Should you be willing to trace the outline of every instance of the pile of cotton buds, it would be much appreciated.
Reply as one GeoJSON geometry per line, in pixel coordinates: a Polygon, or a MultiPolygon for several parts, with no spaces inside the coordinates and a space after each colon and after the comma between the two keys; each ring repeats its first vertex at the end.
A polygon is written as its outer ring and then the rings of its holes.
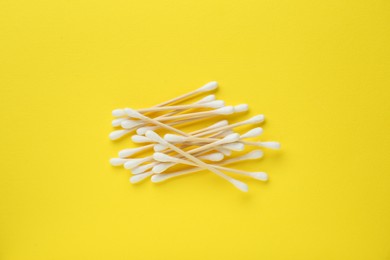
{"type": "Polygon", "coordinates": [[[235,155],[236,152],[244,151],[246,147],[259,147],[275,149],[280,149],[279,142],[259,142],[247,141],[248,138],[258,137],[264,131],[259,127],[253,128],[243,134],[233,132],[235,128],[246,125],[255,125],[264,122],[264,115],[257,115],[249,119],[236,123],[231,124],[226,120],[219,121],[201,129],[188,133],[179,129],[180,126],[197,123],[205,120],[209,121],[213,119],[248,111],[248,105],[244,104],[233,106],[225,106],[224,101],[215,100],[215,95],[209,95],[191,104],[182,104],[187,100],[214,90],[218,87],[217,82],[211,82],[196,90],[149,108],[136,110],[128,108],[114,110],[112,114],[115,118],[112,122],[113,127],[121,127],[110,134],[110,140],[115,140],[132,133],[137,132],[130,138],[133,142],[144,146],[121,150],[118,158],[111,158],[110,163],[114,166],[123,165],[125,169],[129,169],[134,174],[130,179],[130,183],[137,183],[151,176],[151,181],[157,183],[171,178],[204,170],[208,170],[226,180],[242,191],[248,192],[248,185],[224,173],[225,172],[253,178],[265,182],[269,176],[263,172],[251,172],[230,168],[224,166],[236,162],[261,158],[264,153],[260,150],[252,150],[243,155],[235,155]],[[140,158],[134,158],[134,155],[151,151],[153,154],[140,158]],[[187,168],[169,171],[169,168],[184,164],[187,168]],[[162,137],[157,133],[162,131],[168,132],[162,137]]]}

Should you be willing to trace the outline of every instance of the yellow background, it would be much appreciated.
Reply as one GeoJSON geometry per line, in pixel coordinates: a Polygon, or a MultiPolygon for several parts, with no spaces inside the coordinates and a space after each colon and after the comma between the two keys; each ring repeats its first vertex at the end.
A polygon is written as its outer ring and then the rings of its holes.
{"type": "Polygon", "coordinates": [[[321,1],[246,0],[242,1],[151,1],[1,0],[0,5],[0,90],[1,140],[0,225],[0,260],[32,259],[331,259],[390,259],[390,165],[389,161],[390,57],[390,1],[353,1],[343,0],[321,1]],[[132,186],[128,180],[130,173],[120,168],[111,167],[107,161],[123,148],[132,146],[129,139],[111,143],[107,136],[111,130],[111,110],[118,107],[147,107],[192,90],[211,80],[219,80],[221,88],[216,94],[230,104],[249,103],[252,109],[246,118],[259,113],[266,114],[263,139],[280,141],[283,149],[279,152],[267,151],[262,161],[243,164],[242,169],[268,171],[271,180],[265,184],[247,180],[251,192],[243,194],[212,174],[205,173],[184,177],[158,185],[148,182],[132,186]]]}

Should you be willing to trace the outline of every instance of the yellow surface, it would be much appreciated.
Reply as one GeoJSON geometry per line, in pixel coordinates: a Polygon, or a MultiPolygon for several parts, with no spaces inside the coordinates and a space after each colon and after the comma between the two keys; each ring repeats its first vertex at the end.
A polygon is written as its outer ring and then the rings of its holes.
{"type": "Polygon", "coordinates": [[[0,244],[0,260],[32,259],[324,259],[390,259],[390,166],[389,162],[390,58],[390,1],[308,1],[249,1],[78,1],[2,0],[0,4],[0,108],[1,121],[0,244]],[[221,86],[217,96],[230,104],[249,103],[252,109],[246,118],[261,112],[267,116],[263,140],[279,140],[284,148],[279,152],[267,151],[264,160],[243,165],[242,169],[267,171],[271,178],[267,184],[249,181],[250,192],[244,195],[213,174],[203,173],[182,178],[158,185],[147,182],[134,186],[128,182],[130,172],[109,166],[108,160],[122,148],[131,146],[130,140],[108,141],[112,109],[127,106],[138,108],[150,106],[194,89],[211,80],[218,80],[221,86]]]}

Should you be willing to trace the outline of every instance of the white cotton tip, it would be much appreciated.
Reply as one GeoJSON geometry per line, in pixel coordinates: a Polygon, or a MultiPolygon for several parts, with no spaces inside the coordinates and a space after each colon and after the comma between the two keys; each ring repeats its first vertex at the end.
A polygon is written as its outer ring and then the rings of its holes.
{"type": "Polygon", "coordinates": [[[255,128],[254,128],[250,130],[242,135],[241,134],[241,139],[250,138],[256,137],[262,134],[263,130],[261,127],[257,127],[255,128]]]}
{"type": "Polygon", "coordinates": [[[134,168],[131,170],[132,174],[139,174],[144,172],[148,170],[154,166],[156,164],[152,163],[148,163],[150,164],[142,165],[138,166],[134,168]]]}
{"type": "Polygon", "coordinates": [[[218,87],[218,83],[215,81],[211,81],[213,82],[210,82],[206,84],[197,90],[204,92],[212,91],[213,90],[217,88],[218,87]]]}
{"type": "Polygon", "coordinates": [[[123,130],[117,130],[110,133],[109,138],[112,140],[116,140],[122,137],[128,133],[130,132],[130,130],[124,129],[125,130],[121,129],[123,130]]]}
{"type": "Polygon", "coordinates": [[[163,162],[165,163],[160,163],[153,167],[152,172],[155,173],[161,173],[165,171],[169,168],[176,164],[177,163],[167,162],[163,162]]]}
{"type": "Polygon", "coordinates": [[[203,159],[216,162],[220,161],[224,159],[224,155],[221,153],[213,153],[211,154],[203,155],[198,158],[203,159]]]}
{"type": "Polygon", "coordinates": [[[234,109],[233,106],[227,106],[225,107],[224,107],[217,109],[213,111],[215,114],[228,115],[229,115],[233,113],[234,113],[234,109]]]}
{"type": "Polygon", "coordinates": [[[257,115],[249,119],[247,122],[250,123],[254,124],[263,122],[265,118],[264,115],[260,115],[262,114],[258,115],[257,115]]]}
{"type": "Polygon", "coordinates": [[[254,150],[250,152],[243,156],[244,157],[247,159],[258,159],[263,157],[263,152],[260,150],[254,150]]]}
{"type": "Polygon", "coordinates": [[[229,135],[234,133],[235,132],[231,130],[227,130],[223,132],[218,135],[225,137],[229,135]]]}
{"type": "Polygon", "coordinates": [[[248,188],[247,184],[244,183],[240,181],[233,179],[230,180],[233,185],[241,191],[246,192],[248,192],[248,188]]]}
{"type": "Polygon", "coordinates": [[[187,137],[177,135],[173,134],[166,134],[164,137],[164,138],[166,141],[176,143],[181,142],[185,142],[187,139],[187,137]]]}
{"type": "Polygon", "coordinates": [[[157,175],[153,175],[151,179],[152,182],[154,183],[158,183],[166,180],[170,178],[171,175],[169,174],[155,174],[157,175]]]}
{"type": "Polygon", "coordinates": [[[140,159],[131,159],[124,164],[124,168],[129,169],[134,169],[132,168],[136,167],[142,163],[146,161],[145,160],[144,158],[140,159]]]}
{"type": "Polygon", "coordinates": [[[219,128],[225,126],[226,126],[230,123],[226,120],[222,120],[218,122],[206,128],[209,128],[207,129],[215,128],[219,128]]]}
{"type": "Polygon", "coordinates": [[[243,151],[245,147],[243,143],[237,142],[233,142],[235,143],[230,143],[222,145],[222,147],[233,151],[243,151]]]}
{"type": "Polygon", "coordinates": [[[143,173],[141,174],[140,174],[130,177],[130,182],[133,184],[137,183],[145,179],[151,175],[151,173],[143,173]]]}
{"type": "Polygon", "coordinates": [[[137,147],[139,148],[134,148],[124,149],[120,151],[119,150],[119,154],[118,152],[119,157],[124,158],[129,157],[141,151],[145,150],[144,147],[137,147]]]}
{"type": "Polygon", "coordinates": [[[158,152],[153,154],[153,159],[160,162],[171,162],[175,161],[176,158],[170,156],[162,153],[158,153],[158,152]]]}
{"type": "Polygon", "coordinates": [[[140,165],[142,166],[138,166],[132,169],[131,172],[131,173],[135,175],[140,174],[146,171],[141,168],[142,167],[145,165],[140,165]]]}
{"type": "Polygon", "coordinates": [[[117,127],[120,126],[123,121],[127,119],[123,118],[118,118],[113,120],[112,121],[112,125],[113,127],[117,127]]]}
{"type": "Polygon", "coordinates": [[[136,151],[133,150],[135,149],[124,149],[120,151],[119,151],[118,155],[120,156],[118,157],[124,158],[129,157],[135,153],[136,151]]]}
{"type": "Polygon", "coordinates": [[[266,148],[275,149],[280,149],[281,146],[279,142],[269,141],[267,142],[259,142],[259,145],[266,148]]]}
{"type": "Polygon", "coordinates": [[[122,109],[116,109],[112,111],[112,115],[115,117],[121,117],[126,115],[125,111],[122,109]]]}
{"type": "Polygon", "coordinates": [[[130,117],[134,118],[138,118],[139,120],[140,116],[140,112],[139,114],[136,110],[129,108],[125,108],[124,111],[126,114],[127,115],[130,117]]]}
{"type": "Polygon", "coordinates": [[[210,95],[209,95],[199,100],[200,101],[195,102],[195,104],[207,103],[215,100],[216,98],[216,96],[212,94],[210,95]]]}
{"type": "Polygon", "coordinates": [[[149,138],[144,136],[138,135],[133,135],[131,138],[131,140],[135,143],[150,143],[154,141],[149,138]]]}
{"type": "Polygon", "coordinates": [[[232,153],[231,150],[221,147],[215,147],[215,150],[222,153],[223,154],[225,155],[223,156],[231,156],[232,153]]]}
{"type": "Polygon", "coordinates": [[[129,129],[137,126],[141,124],[142,122],[139,120],[124,120],[121,122],[121,126],[125,129],[129,129]]]}
{"type": "Polygon", "coordinates": [[[168,148],[164,145],[160,144],[155,144],[153,148],[155,152],[160,152],[168,148]]]}
{"type": "Polygon", "coordinates": [[[215,100],[217,101],[207,102],[209,103],[204,103],[203,105],[208,108],[220,108],[224,107],[225,103],[224,101],[220,100],[215,100]]]}
{"type": "Polygon", "coordinates": [[[160,143],[162,142],[163,144],[167,142],[158,135],[158,134],[153,131],[148,130],[145,134],[145,136],[151,139],[156,142],[160,143]]]}
{"type": "Polygon", "coordinates": [[[222,139],[223,141],[223,143],[228,143],[235,142],[239,140],[240,136],[238,133],[233,133],[228,135],[222,139]]]}
{"type": "Polygon", "coordinates": [[[265,181],[269,180],[268,179],[268,175],[264,172],[252,172],[254,173],[250,173],[250,176],[258,180],[265,181]]]}
{"type": "Polygon", "coordinates": [[[124,164],[127,160],[122,158],[111,158],[110,160],[110,164],[113,166],[119,166],[124,164]]]}
{"type": "Polygon", "coordinates": [[[154,130],[156,128],[154,127],[141,127],[136,130],[136,131],[138,135],[145,135],[146,132],[150,130],[154,130]]]}
{"type": "Polygon", "coordinates": [[[239,112],[244,112],[248,111],[249,107],[247,104],[240,104],[235,106],[234,107],[234,112],[238,113],[239,112]]]}

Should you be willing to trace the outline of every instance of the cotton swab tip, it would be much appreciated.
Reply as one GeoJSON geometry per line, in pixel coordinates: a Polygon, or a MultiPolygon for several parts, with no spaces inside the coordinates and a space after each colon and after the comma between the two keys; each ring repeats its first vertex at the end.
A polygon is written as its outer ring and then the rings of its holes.
{"type": "Polygon", "coordinates": [[[154,131],[148,130],[147,132],[146,130],[145,136],[153,140],[154,141],[158,142],[158,143],[162,142],[164,144],[165,144],[164,142],[167,142],[163,139],[156,133],[154,131]]]}
{"type": "Polygon", "coordinates": [[[110,164],[113,166],[118,166],[122,165],[127,161],[126,159],[118,158],[111,158],[110,160],[110,164]]]}
{"type": "Polygon", "coordinates": [[[201,159],[203,159],[211,161],[215,161],[215,162],[223,160],[224,156],[222,153],[213,153],[211,154],[205,155],[198,157],[201,159]]]}
{"type": "Polygon", "coordinates": [[[265,118],[264,115],[260,115],[262,114],[258,115],[257,115],[253,117],[248,120],[248,123],[252,123],[254,124],[263,122],[265,118]]]}
{"type": "Polygon", "coordinates": [[[238,133],[232,133],[234,134],[230,134],[225,137],[222,139],[225,143],[234,142],[238,140],[239,140],[240,136],[238,133]]]}
{"type": "Polygon", "coordinates": [[[145,171],[143,169],[139,168],[141,166],[138,166],[134,168],[131,170],[131,172],[133,175],[137,175],[142,173],[145,171]]]}
{"type": "Polygon", "coordinates": [[[152,140],[151,139],[144,136],[138,135],[133,135],[131,138],[131,140],[135,143],[150,143],[154,141],[152,140]]]}
{"type": "Polygon", "coordinates": [[[151,127],[141,127],[137,129],[136,132],[138,135],[145,135],[146,131],[150,130],[153,128],[151,127]]]}
{"type": "Polygon", "coordinates": [[[120,156],[118,157],[124,158],[128,157],[134,154],[134,149],[124,149],[120,151],[119,151],[118,155],[120,156]]]}
{"type": "Polygon", "coordinates": [[[133,168],[131,172],[133,173],[131,174],[137,175],[135,174],[140,174],[144,172],[148,169],[152,168],[151,164],[146,164],[148,165],[141,165],[133,168]]]}
{"type": "Polygon", "coordinates": [[[223,107],[215,110],[213,111],[217,114],[226,115],[233,114],[234,112],[234,107],[232,106],[225,106],[227,107],[223,107]]]}
{"type": "Polygon", "coordinates": [[[222,120],[208,127],[209,128],[219,128],[225,126],[226,126],[230,123],[226,120],[222,120]]]}
{"type": "Polygon", "coordinates": [[[140,119],[141,115],[135,110],[130,108],[125,108],[124,111],[129,117],[136,118],[140,119]]]}
{"type": "Polygon", "coordinates": [[[185,142],[187,138],[186,137],[173,134],[166,134],[164,137],[165,140],[169,142],[185,142]]]}
{"type": "Polygon", "coordinates": [[[263,181],[267,181],[268,179],[268,175],[264,172],[253,172],[255,173],[251,173],[251,176],[256,179],[259,180],[263,181]]]}
{"type": "Polygon", "coordinates": [[[217,147],[214,149],[220,152],[226,156],[231,156],[232,153],[231,150],[224,148],[220,146],[218,147],[217,147]]]}
{"type": "Polygon", "coordinates": [[[203,98],[196,102],[196,103],[200,104],[201,103],[207,103],[215,100],[216,98],[216,96],[212,94],[210,95],[209,95],[203,98]]]}
{"type": "Polygon", "coordinates": [[[109,134],[109,138],[112,140],[116,140],[120,138],[126,134],[129,133],[129,130],[118,130],[114,131],[109,134]]]}
{"type": "Polygon", "coordinates": [[[175,158],[172,157],[162,153],[157,152],[153,154],[153,159],[160,162],[170,162],[174,161],[175,158]]]}
{"type": "Polygon", "coordinates": [[[224,131],[221,133],[217,135],[224,137],[230,134],[234,133],[235,132],[231,130],[228,130],[224,131]]]}
{"type": "Polygon", "coordinates": [[[154,183],[158,183],[164,181],[169,178],[169,175],[165,174],[155,174],[157,175],[153,175],[151,178],[151,181],[154,183]]]}
{"type": "Polygon", "coordinates": [[[112,111],[112,115],[115,117],[121,117],[126,115],[126,114],[123,109],[116,109],[112,111]]]}
{"type": "Polygon", "coordinates": [[[243,112],[248,111],[249,107],[247,104],[242,104],[234,106],[234,112],[243,112]]]}
{"type": "Polygon", "coordinates": [[[160,152],[168,148],[164,145],[160,144],[155,144],[153,148],[155,152],[160,152]]]}
{"type": "Polygon", "coordinates": [[[124,120],[121,122],[121,126],[126,129],[129,129],[134,127],[140,124],[139,120],[138,122],[134,120],[124,120]]]}
{"type": "Polygon", "coordinates": [[[130,156],[139,152],[147,150],[148,149],[144,146],[142,147],[134,148],[124,149],[118,152],[119,156],[119,157],[123,158],[130,157],[130,156]]]}
{"type": "Polygon", "coordinates": [[[127,169],[131,169],[138,166],[139,165],[144,162],[144,159],[133,159],[129,161],[128,161],[124,164],[124,168],[127,169]]]}
{"type": "Polygon", "coordinates": [[[246,158],[249,159],[257,159],[263,157],[263,153],[264,154],[261,150],[254,150],[250,152],[245,155],[246,158]]]}
{"type": "Polygon", "coordinates": [[[150,176],[149,174],[145,173],[141,174],[140,174],[130,177],[130,182],[133,184],[137,183],[145,179],[149,176],[150,176]]]}
{"type": "Polygon", "coordinates": [[[215,81],[211,81],[213,82],[210,82],[206,84],[200,88],[199,87],[199,91],[206,92],[211,91],[217,88],[218,87],[218,83],[215,81]]]}
{"type": "Polygon", "coordinates": [[[244,183],[240,181],[233,179],[231,179],[231,182],[235,187],[244,192],[248,192],[248,188],[247,184],[244,183]]]}
{"type": "Polygon", "coordinates": [[[222,147],[233,151],[243,151],[245,147],[246,146],[242,143],[238,142],[233,142],[235,143],[230,143],[222,145],[222,147]]]}
{"type": "Polygon", "coordinates": [[[153,167],[152,172],[155,173],[161,173],[168,169],[170,167],[174,165],[176,163],[166,162],[164,163],[160,163],[153,167]]]}
{"type": "Polygon", "coordinates": [[[224,107],[225,103],[224,101],[220,100],[216,100],[211,102],[205,103],[204,102],[204,106],[210,108],[220,108],[224,107]]]}
{"type": "Polygon", "coordinates": [[[256,137],[262,134],[263,130],[261,127],[257,127],[255,128],[254,128],[245,133],[246,134],[241,135],[241,139],[248,138],[256,137]]]}
{"type": "Polygon", "coordinates": [[[112,125],[113,127],[117,127],[121,125],[122,121],[126,120],[123,118],[118,118],[113,120],[112,121],[112,125]]]}

